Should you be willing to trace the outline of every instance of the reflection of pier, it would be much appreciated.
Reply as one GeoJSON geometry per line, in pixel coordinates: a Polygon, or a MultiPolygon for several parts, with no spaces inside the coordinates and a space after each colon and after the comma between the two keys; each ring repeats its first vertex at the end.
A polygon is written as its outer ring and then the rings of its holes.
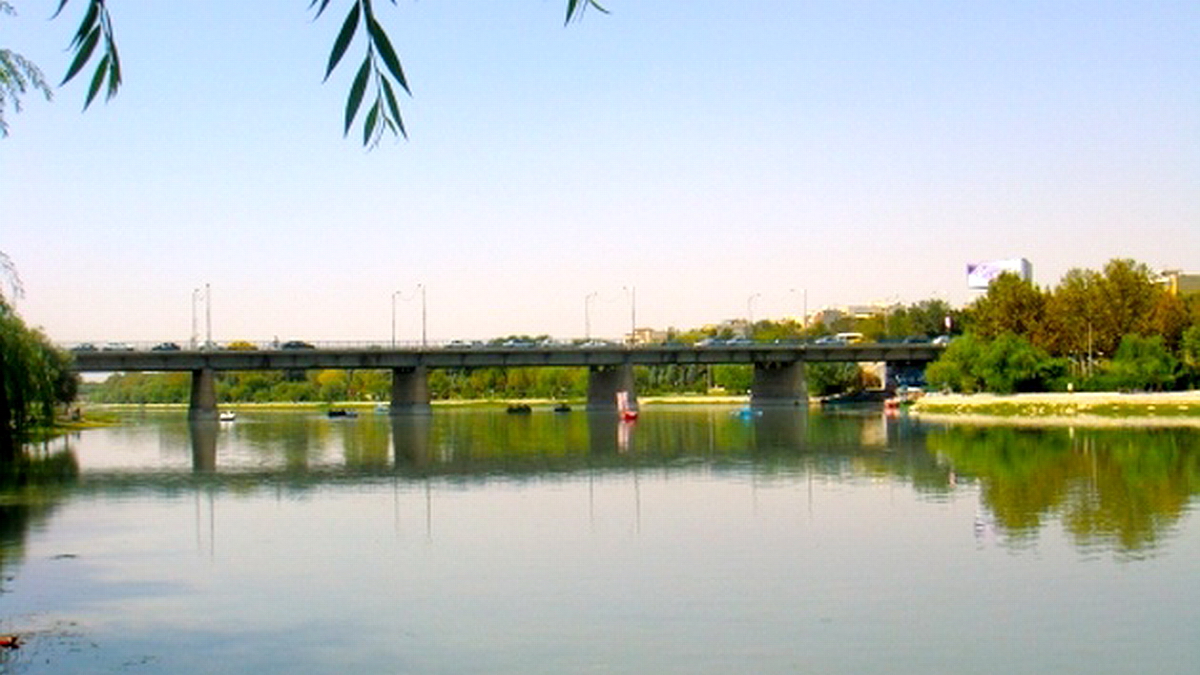
{"type": "MultiPolygon", "coordinates": [[[[300,488],[359,475],[421,480],[434,477],[471,480],[622,473],[651,467],[686,471],[701,464],[716,472],[816,473],[842,476],[876,464],[936,464],[924,451],[924,432],[914,423],[873,416],[812,415],[805,408],[766,408],[750,416],[736,415],[733,407],[712,407],[702,412],[691,406],[653,406],[636,423],[623,422],[612,412],[553,414],[549,408],[535,410],[532,415],[512,416],[502,412],[449,412],[432,416],[365,416],[352,420],[330,422],[324,416],[242,412],[236,425],[200,420],[163,425],[165,447],[190,448],[187,473],[207,485],[253,481],[300,488]]],[[[161,467],[111,472],[103,470],[87,471],[82,489],[172,489],[187,485],[176,471],[161,467]]]]}

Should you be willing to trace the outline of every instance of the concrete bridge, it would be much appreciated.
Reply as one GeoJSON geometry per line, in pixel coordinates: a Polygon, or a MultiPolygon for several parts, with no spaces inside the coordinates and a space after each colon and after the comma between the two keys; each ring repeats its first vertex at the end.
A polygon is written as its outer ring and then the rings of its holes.
{"type": "Polygon", "coordinates": [[[454,346],[419,348],[378,347],[325,349],[188,350],[170,351],[75,351],[74,366],[79,372],[191,372],[192,378],[189,418],[210,419],[218,416],[214,375],[218,371],[335,369],[390,370],[392,374],[391,414],[429,413],[430,403],[427,375],[429,369],[568,366],[589,368],[588,410],[615,409],[615,393],[625,389],[636,403],[633,366],[681,365],[752,364],[754,371],[750,400],[753,406],[798,405],[807,401],[805,364],[811,362],[884,362],[888,368],[920,368],[938,357],[943,347],[926,343],[792,344],[746,342],[703,346],[680,345],[602,346],[454,346]]]}

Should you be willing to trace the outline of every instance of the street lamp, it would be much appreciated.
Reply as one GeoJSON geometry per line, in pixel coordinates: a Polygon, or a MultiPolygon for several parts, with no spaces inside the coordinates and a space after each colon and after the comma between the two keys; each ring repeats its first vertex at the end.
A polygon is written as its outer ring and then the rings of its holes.
{"type": "MultiPolygon", "coordinates": [[[[419,290],[421,298],[421,319],[422,323],[421,344],[423,348],[427,346],[427,331],[426,292],[423,284],[417,284],[417,289],[419,290]]],[[[396,301],[397,297],[407,300],[409,298],[404,298],[402,291],[397,290],[393,292],[391,305],[392,313],[392,347],[396,348],[396,301]]]]}
{"type": "Polygon", "coordinates": [[[194,350],[197,346],[198,336],[197,304],[199,300],[201,291],[198,287],[193,289],[192,293],[191,320],[190,348],[194,350]]]}
{"type": "Polygon", "coordinates": [[[632,286],[622,288],[630,294],[631,318],[631,328],[629,340],[630,345],[636,344],[636,287],[632,286]]]}
{"type": "Polygon", "coordinates": [[[753,333],[754,322],[753,305],[754,300],[761,297],[761,293],[754,293],[747,299],[747,316],[748,320],[746,337],[751,337],[753,333]]]}
{"type": "Polygon", "coordinates": [[[590,304],[592,300],[598,296],[598,292],[593,292],[585,295],[585,341],[590,341],[590,304]]]}
{"type": "Polygon", "coordinates": [[[418,289],[420,289],[421,296],[422,326],[422,347],[423,349],[427,347],[427,331],[426,294],[426,290],[423,284],[418,284],[418,289]]]}
{"type": "Polygon", "coordinates": [[[209,283],[205,283],[205,288],[206,327],[206,347],[210,348],[212,347],[211,302],[211,287],[209,283]]]}
{"type": "Polygon", "coordinates": [[[391,345],[393,349],[396,347],[396,298],[400,295],[401,291],[394,291],[391,295],[391,345]]]}

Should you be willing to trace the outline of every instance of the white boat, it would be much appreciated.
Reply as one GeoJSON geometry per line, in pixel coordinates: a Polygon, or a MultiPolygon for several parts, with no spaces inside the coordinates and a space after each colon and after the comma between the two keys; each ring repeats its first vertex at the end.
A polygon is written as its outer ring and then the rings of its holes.
{"type": "Polygon", "coordinates": [[[635,421],[638,417],[638,410],[630,405],[628,392],[624,390],[616,392],[616,397],[618,412],[620,419],[626,421],[635,421]]]}
{"type": "Polygon", "coordinates": [[[232,411],[221,411],[219,414],[219,420],[223,422],[231,422],[236,420],[236,413],[232,411]]]}

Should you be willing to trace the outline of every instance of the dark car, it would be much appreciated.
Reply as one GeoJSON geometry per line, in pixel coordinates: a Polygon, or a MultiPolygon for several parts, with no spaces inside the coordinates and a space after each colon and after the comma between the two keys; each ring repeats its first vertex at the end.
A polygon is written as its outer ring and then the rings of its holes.
{"type": "Polygon", "coordinates": [[[72,351],[79,352],[88,352],[97,351],[97,347],[91,343],[81,343],[72,348],[72,351]]]}
{"type": "Polygon", "coordinates": [[[315,346],[306,342],[298,340],[292,340],[283,343],[280,348],[287,350],[310,349],[315,349],[315,346]]]}
{"type": "Polygon", "coordinates": [[[152,351],[178,351],[181,349],[179,345],[173,342],[163,342],[151,347],[152,351]]]}

